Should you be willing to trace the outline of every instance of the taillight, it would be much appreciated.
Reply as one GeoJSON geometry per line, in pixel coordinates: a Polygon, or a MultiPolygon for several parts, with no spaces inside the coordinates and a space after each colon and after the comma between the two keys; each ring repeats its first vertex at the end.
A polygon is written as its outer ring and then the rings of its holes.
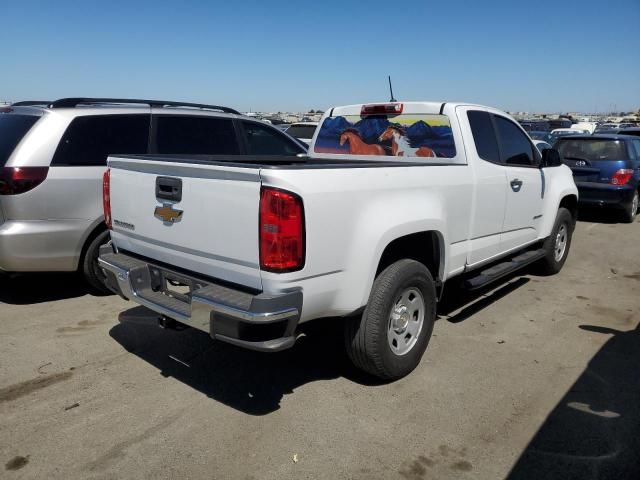
{"type": "Polygon", "coordinates": [[[110,169],[107,169],[103,175],[103,204],[104,220],[108,229],[112,229],[112,222],[110,200],[110,169]]]}
{"type": "Polygon", "coordinates": [[[403,111],[403,103],[393,103],[391,104],[379,104],[363,105],[361,108],[361,115],[377,114],[392,115],[400,115],[403,111]]]}
{"type": "Polygon", "coordinates": [[[261,190],[260,207],[259,234],[260,250],[260,267],[264,270],[276,272],[283,272],[301,269],[304,265],[304,214],[302,200],[296,194],[272,188],[265,187],[261,190]]]}
{"type": "Polygon", "coordinates": [[[620,169],[614,173],[611,179],[611,184],[616,185],[623,185],[627,184],[632,177],[634,172],[632,169],[620,169]]]}
{"type": "Polygon", "coordinates": [[[2,167],[0,170],[0,195],[14,195],[24,193],[33,189],[40,184],[46,179],[48,172],[48,167],[2,167]]]}

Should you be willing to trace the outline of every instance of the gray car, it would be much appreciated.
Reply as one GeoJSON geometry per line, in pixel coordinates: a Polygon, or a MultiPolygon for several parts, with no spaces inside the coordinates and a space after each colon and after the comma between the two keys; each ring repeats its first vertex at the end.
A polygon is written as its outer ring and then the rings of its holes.
{"type": "Polygon", "coordinates": [[[118,99],[85,99],[73,98],[47,102],[20,102],[0,108],[0,272],[54,271],[80,271],[94,289],[105,290],[102,271],[97,265],[98,248],[109,240],[109,233],[104,223],[102,199],[102,181],[108,154],[193,154],[230,156],[249,153],[267,155],[287,149],[304,154],[304,149],[290,137],[262,122],[254,122],[228,107],[163,101],[118,99]]]}

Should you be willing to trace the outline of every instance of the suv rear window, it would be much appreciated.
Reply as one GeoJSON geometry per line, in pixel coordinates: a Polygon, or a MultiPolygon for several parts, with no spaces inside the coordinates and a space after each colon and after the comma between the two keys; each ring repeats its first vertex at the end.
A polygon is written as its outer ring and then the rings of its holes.
{"type": "Polygon", "coordinates": [[[150,118],[146,113],[136,115],[120,115],[80,116],[75,118],[68,127],[61,140],[54,155],[52,165],[63,166],[105,166],[108,155],[115,154],[143,154],[147,153],[150,118]]]}
{"type": "Polygon", "coordinates": [[[555,147],[559,152],[562,158],[573,160],[601,161],[604,160],[625,160],[629,159],[627,149],[624,141],[612,139],[597,139],[586,138],[574,139],[570,138],[562,138],[557,141],[555,147]]]}
{"type": "Polygon", "coordinates": [[[186,116],[157,116],[155,121],[157,122],[156,136],[157,154],[192,154],[215,155],[239,155],[239,146],[232,120],[223,118],[186,116]]]}
{"type": "Polygon", "coordinates": [[[7,114],[0,114],[0,166],[4,166],[17,145],[40,117],[31,115],[7,114]]]}
{"type": "Polygon", "coordinates": [[[410,157],[452,158],[456,156],[456,148],[449,119],[446,115],[432,114],[402,114],[398,115],[350,115],[330,117],[325,118],[318,133],[314,147],[314,153],[410,157]]]}

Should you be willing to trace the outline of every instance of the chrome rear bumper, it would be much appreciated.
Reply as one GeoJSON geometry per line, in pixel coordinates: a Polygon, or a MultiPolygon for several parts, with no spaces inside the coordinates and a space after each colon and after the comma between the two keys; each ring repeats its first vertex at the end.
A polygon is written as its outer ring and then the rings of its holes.
{"type": "Polygon", "coordinates": [[[267,351],[277,351],[291,347],[295,342],[295,332],[300,316],[302,304],[302,292],[298,290],[274,296],[261,293],[249,293],[161,265],[122,253],[114,253],[110,245],[106,245],[100,250],[99,263],[107,276],[107,285],[115,292],[158,313],[208,333],[214,338],[254,350],[267,351]],[[179,292],[171,287],[178,283],[184,291],[179,292]]]}

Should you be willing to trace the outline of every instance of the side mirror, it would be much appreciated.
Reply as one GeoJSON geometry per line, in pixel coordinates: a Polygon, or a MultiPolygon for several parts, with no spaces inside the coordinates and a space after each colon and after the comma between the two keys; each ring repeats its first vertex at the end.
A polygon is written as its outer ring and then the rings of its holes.
{"type": "Polygon", "coordinates": [[[540,168],[555,167],[562,165],[562,161],[558,150],[553,148],[549,148],[542,151],[542,159],[540,163],[540,168]]]}

